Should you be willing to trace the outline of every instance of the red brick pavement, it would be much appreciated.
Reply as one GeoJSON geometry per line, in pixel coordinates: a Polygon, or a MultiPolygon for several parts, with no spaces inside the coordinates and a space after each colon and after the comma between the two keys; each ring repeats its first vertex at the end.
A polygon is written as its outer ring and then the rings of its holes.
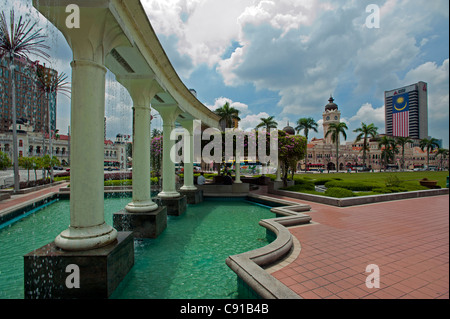
{"type": "MultiPolygon", "coordinates": [[[[271,274],[305,299],[331,298],[344,299],[367,298],[392,299],[406,298],[411,299],[449,298],[449,195],[396,201],[342,208],[303,201],[311,206],[312,224],[290,228],[290,232],[298,239],[301,245],[301,252],[293,263],[271,274]],[[380,288],[368,288],[365,281],[372,272],[366,272],[366,267],[371,264],[377,265],[380,272],[380,288]]],[[[273,196],[294,201],[298,200],[280,196],[273,196]]]]}
{"type": "Polygon", "coordinates": [[[17,195],[12,195],[10,199],[0,201],[0,212],[3,210],[8,209],[14,206],[22,204],[48,194],[58,192],[61,187],[65,187],[69,184],[67,183],[62,183],[57,185],[42,189],[38,191],[32,192],[27,194],[17,195]]]}

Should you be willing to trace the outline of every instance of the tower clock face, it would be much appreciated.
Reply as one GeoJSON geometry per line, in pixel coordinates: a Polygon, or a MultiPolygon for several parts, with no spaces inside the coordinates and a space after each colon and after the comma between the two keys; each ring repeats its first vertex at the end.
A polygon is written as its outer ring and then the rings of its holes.
{"type": "Polygon", "coordinates": [[[330,117],[328,116],[327,115],[326,120],[330,120],[330,117]]]}
{"type": "Polygon", "coordinates": [[[336,120],[338,120],[338,117],[336,116],[333,118],[336,120]]]}

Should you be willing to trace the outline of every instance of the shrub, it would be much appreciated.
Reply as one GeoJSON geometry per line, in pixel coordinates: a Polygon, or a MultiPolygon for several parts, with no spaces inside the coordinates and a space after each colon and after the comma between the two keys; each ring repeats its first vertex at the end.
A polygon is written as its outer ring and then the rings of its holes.
{"type": "Polygon", "coordinates": [[[315,190],[315,187],[314,182],[310,181],[312,180],[298,179],[294,179],[295,186],[299,186],[299,189],[310,190],[315,190]]]}
{"type": "Polygon", "coordinates": [[[385,181],[386,188],[387,187],[399,187],[401,183],[401,181],[398,177],[397,175],[389,175],[385,181]]]}
{"type": "Polygon", "coordinates": [[[353,192],[352,191],[345,188],[335,187],[330,187],[332,188],[328,188],[325,192],[325,195],[331,197],[340,198],[351,197],[355,196],[353,192]]]}
{"type": "Polygon", "coordinates": [[[128,179],[124,180],[105,180],[104,185],[105,186],[125,186],[132,185],[132,180],[128,179]]]}
{"type": "Polygon", "coordinates": [[[317,185],[326,185],[324,184],[330,181],[331,181],[333,180],[328,178],[324,178],[322,179],[318,179],[314,181],[314,184],[317,185]]]}
{"type": "Polygon", "coordinates": [[[325,183],[325,187],[328,188],[335,188],[333,187],[344,188],[353,191],[371,191],[373,188],[380,187],[379,185],[375,184],[356,181],[342,181],[334,180],[325,183]]]}
{"type": "Polygon", "coordinates": [[[297,184],[289,187],[283,188],[280,189],[285,190],[298,192],[309,191],[314,191],[315,189],[314,184],[312,183],[303,183],[301,184],[297,184]]]}

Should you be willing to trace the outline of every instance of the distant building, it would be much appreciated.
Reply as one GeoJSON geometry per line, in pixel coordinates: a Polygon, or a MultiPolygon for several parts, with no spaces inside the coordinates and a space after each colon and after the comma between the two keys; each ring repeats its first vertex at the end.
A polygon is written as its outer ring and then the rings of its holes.
{"type": "MultiPolygon", "coordinates": [[[[49,153],[49,137],[48,133],[33,132],[32,127],[25,121],[18,121],[17,126],[17,133],[19,157],[41,157],[49,153]]],[[[104,160],[117,163],[116,167],[123,169],[127,168],[127,160],[126,149],[130,135],[125,135],[117,134],[115,142],[105,139],[104,148],[104,160]]],[[[70,156],[70,135],[53,135],[52,144],[52,154],[58,158],[63,165],[68,165],[70,156]]],[[[0,151],[5,152],[11,160],[12,158],[12,132],[0,133],[0,151]]]]}
{"type": "Polygon", "coordinates": [[[325,110],[323,113],[323,119],[324,139],[326,144],[332,144],[331,135],[326,136],[329,126],[332,123],[339,123],[340,121],[341,114],[338,108],[337,104],[334,103],[334,98],[331,96],[329,100],[328,99],[329,103],[325,106],[325,110]]]}
{"type": "Polygon", "coordinates": [[[413,139],[419,139],[428,138],[428,87],[426,82],[419,82],[414,84],[401,88],[385,92],[385,120],[386,134],[390,136],[399,137],[409,137],[413,139]]]}
{"type": "MultiPolygon", "coordinates": [[[[56,93],[50,94],[48,100],[45,95],[39,88],[36,75],[38,67],[44,72],[53,76],[57,76],[57,71],[46,67],[38,62],[34,62],[20,58],[15,60],[15,67],[16,113],[17,119],[21,119],[25,121],[30,125],[33,132],[48,132],[49,121],[48,118],[50,105],[50,125],[53,132],[56,128],[56,93]]],[[[12,124],[12,99],[10,95],[11,86],[10,71],[8,63],[5,59],[0,59],[0,133],[7,132],[12,124]]]]}
{"type": "MultiPolygon", "coordinates": [[[[331,123],[340,121],[340,112],[332,97],[331,97],[323,113],[323,124],[324,138],[313,138],[307,145],[307,170],[336,170],[336,146],[329,137],[325,137],[328,128],[331,123]]],[[[363,141],[348,141],[344,144],[340,144],[339,149],[339,171],[345,171],[349,169],[356,170],[363,168],[363,141]]],[[[427,163],[427,154],[418,147],[418,139],[413,139],[413,143],[405,144],[405,169],[424,168],[427,163]]],[[[375,170],[385,169],[384,160],[382,156],[384,149],[379,147],[380,138],[386,134],[381,134],[376,137],[369,140],[365,163],[367,168],[375,170]]],[[[436,150],[430,154],[430,166],[436,167],[440,167],[440,159],[436,155],[436,150]]],[[[399,153],[395,155],[391,165],[401,168],[401,149],[399,153]]],[[[300,161],[298,165],[298,170],[305,170],[305,161],[300,161]]],[[[444,168],[448,167],[448,159],[443,161],[442,165],[444,168]]]]}

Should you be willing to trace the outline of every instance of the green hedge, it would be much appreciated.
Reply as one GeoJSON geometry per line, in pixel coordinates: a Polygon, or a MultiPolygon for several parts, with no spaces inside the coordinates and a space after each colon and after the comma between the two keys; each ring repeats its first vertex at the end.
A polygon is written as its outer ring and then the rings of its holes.
{"type": "Polygon", "coordinates": [[[370,191],[375,188],[379,188],[385,186],[375,183],[364,182],[352,181],[342,181],[334,180],[325,183],[325,187],[328,188],[335,188],[333,187],[344,188],[353,191],[370,191]]]}
{"type": "Polygon", "coordinates": [[[345,188],[335,187],[330,187],[332,188],[328,188],[325,192],[325,196],[338,198],[342,198],[351,197],[355,196],[355,195],[352,191],[345,188]]]}

